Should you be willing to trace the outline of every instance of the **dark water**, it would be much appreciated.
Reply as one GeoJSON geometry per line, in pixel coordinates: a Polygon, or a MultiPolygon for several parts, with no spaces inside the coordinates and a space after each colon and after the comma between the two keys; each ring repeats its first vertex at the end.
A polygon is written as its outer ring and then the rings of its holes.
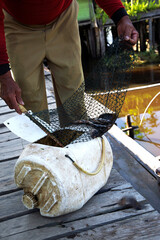
{"type": "Polygon", "coordinates": [[[134,86],[134,85],[136,86],[156,83],[160,83],[160,64],[149,64],[151,65],[147,65],[136,67],[132,70],[132,76],[131,85],[134,86]]]}

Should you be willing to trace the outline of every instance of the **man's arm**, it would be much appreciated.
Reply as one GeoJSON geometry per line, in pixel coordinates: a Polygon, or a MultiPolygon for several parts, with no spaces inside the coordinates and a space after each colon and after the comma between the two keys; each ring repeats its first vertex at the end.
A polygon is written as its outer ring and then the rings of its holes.
{"type": "Polygon", "coordinates": [[[0,96],[6,103],[11,109],[15,109],[17,113],[21,114],[21,111],[18,105],[19,104],[24,104],[22,99],[21,96],[21,91],[19,87],[16,82],[12,78],[9,66],[8,56],[7,54],[5,38],[4,29],[4,24],[3,20],[4,18],[2,10],[2,1],[0,1],[0,96]]]}
{"type": "Polygon", "coordinates": [[[10,70],[9,68],[9,64],[8,57],[6,49],[5,37],[4,30],[4,25],[3,21],[4,17],[2,10],[2,1],[0,1],[0,73],[1,75],[4,74],[10,70]]]}
{"type": "Polygon", "coordinates": [[[97,4],[106,12],[109,17],[113,20],[117,27],[118,36],[123,38],[126,41],[132,45],[136,44],[137,43],[139,34],[138,33],[134,27],[126,12],[124,7],[121,1],[119,0],[96,0],[97,4]]]}

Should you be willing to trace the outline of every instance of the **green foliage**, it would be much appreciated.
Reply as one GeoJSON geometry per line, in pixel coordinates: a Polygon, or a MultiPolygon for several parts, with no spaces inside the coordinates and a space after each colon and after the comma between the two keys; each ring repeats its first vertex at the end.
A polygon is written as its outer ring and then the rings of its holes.
{"type": "Polygon", "coordinates": [[[107,19],[110,18],[108,16],[104,11],[104,10],[99,7],[98,6],[97,4],[96,13],[96,17],[97,19],[101,19],[102,23],[105,24],[107,19]]]}
{"type": "MultiPolygon", "coordinates": [[[[148,0],[150,1],[144,0],[134,0],[128,1],[126,0],[122,0],[124,6],[129,16],[137,16],[138,14],[139,13],[146,12],[160,8],[160,0],[157,1],[153,0],[148,0]]],[[[98,7],[97,6],[96,15],[98,19],[102,19],[103,24],[105,23],[108,17],[107,15],[103,10],[98,7]]]]}
{"type": "Polygon", "coordinates": [[[160,7],[160,0],[158,2],[154,0],[146,1],[148,0],[133,0],[129,2],[126,0],[124,1],[122,1],[128,14],[131,16],[137,16],[138,13],[152,11],[150,10],[154,10],[160,7]]]}
{"type": "Polygon", "coordinates": [[[160,61],[160,57],[158,53],[154,51],[156,50],[153,49],[149,51],[135,53],[135,65],[139,65],[151,63],[159,63],[160,61]]]}

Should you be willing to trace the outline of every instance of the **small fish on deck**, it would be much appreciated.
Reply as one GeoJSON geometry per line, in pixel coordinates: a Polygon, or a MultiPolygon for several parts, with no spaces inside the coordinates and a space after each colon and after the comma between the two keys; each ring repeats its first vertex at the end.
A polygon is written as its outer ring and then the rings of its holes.
{"type": "Polygon", "coordinates": [[[133,197],[131,196],[126,196],[122,198],[121,198],[119,202],[118,203],[120,206],[125,207],[130,207],[136,210],[140,210],[144,208],[144,206],[133,197]]]}

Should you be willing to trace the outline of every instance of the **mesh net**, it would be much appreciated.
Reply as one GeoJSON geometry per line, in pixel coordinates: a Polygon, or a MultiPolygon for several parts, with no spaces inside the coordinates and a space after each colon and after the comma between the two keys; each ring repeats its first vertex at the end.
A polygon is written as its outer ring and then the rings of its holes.
{"type": "Polygon", "coordinates": [[[100,59],[94,69],[94,79],[91,73],[85,80],[85,84],[83,83],[72,96],[59,107],[55,109],[47,110],[35,113],[29,111],[27,114],[31,119],[47,133],[48,137],[39,141],[42,143],[57,146],[65,146],[69,144],[83,141],[87,141],[93,138],[101,136],[110,129],[116,120],[120,112],[125,99],[126,92],[131,76],[131,69],[133,65],[134,55],[132,49],[127,47],[123,42],[118,39],[116,39],[107,49],[105,56],[100,59]]]}

